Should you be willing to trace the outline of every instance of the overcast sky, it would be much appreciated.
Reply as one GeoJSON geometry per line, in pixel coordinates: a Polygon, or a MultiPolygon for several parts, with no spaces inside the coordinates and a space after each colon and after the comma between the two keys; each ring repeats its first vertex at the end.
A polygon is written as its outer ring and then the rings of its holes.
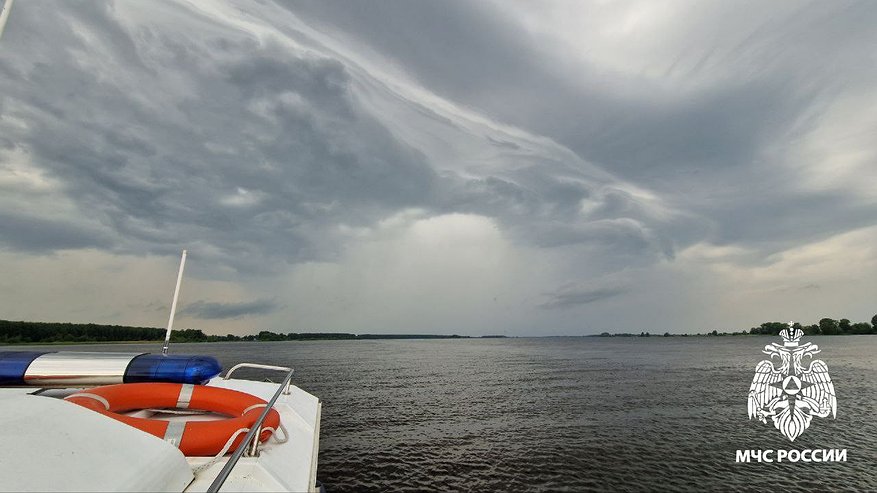
{"type": "Polygon", "coordinates": [[[877,2],[656,2],[406,1],[24,1],[15,4],[0,48],[0,319],[165,325],[181,249],[190,251],[176,325],[222,334],[263,330],[542,335],[627,331],[741,330],[768,320],[813,322],[824,316],[864,321],[877,310],[877,2]]]}

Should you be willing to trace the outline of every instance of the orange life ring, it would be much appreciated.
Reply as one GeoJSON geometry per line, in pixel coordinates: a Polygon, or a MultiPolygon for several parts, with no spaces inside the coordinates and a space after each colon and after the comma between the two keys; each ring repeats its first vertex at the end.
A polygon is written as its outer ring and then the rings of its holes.
{"type": "MultiPolygon", "coordinates": [[[[254,424],[267,404],[264,400],[246,393],[228,389],[198,385],[167,383],[131,383],[97,387],[66,397],[68,401],[98,412],[175,444],[185,456],[210,456],[218,454],[237,431],[250,428],[254,424]],[[210,421],[173,421],[139,418],[118,413],[151,408],[185,408],[203,410],[230,416],[230,418],[210,421]]],[[[259,441],[266,441],[281,423],[279,413],[272,408],[263,423],[259,441]]],[[[228,450],[234,450],[246,434],[240,432],[228,450]]]]}

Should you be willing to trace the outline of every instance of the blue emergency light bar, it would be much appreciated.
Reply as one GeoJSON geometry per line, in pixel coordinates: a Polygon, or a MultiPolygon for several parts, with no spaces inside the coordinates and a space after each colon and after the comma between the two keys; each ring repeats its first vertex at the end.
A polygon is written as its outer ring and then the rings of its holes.
{"type": "Polygon", "coordinates": [[[196,384],[203,384],[219,374],[223,368],[214,357],[199,355],[167,355],[144,353],[59,352],[7,351],[0,353],[0,386],[89,386],[139,382],[162,382],[196,384]]]}

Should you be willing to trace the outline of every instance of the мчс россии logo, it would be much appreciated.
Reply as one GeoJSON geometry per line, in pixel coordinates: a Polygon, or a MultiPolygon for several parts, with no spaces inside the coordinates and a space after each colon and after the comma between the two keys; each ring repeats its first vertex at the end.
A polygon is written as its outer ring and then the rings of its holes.
{"type": "Polygon", "coordinates": [[[806,369],[802,360],[805,356],[811,358],[820,351],[817,345],[809,342],[799,346],[803,331],[799,328],[794,328],[790,321],[789,327],[779,332],[784,344],[771,343],[764,348],[763,352],[771,357],[758,363],[748,396],[748,413],[750,419],[755,418],[766,424],[769,417],[776,428],[792,442],[810,426],[813,417],[823,418],[830,415],[836,419],[837,403],[835,391],[825,362],[821,360],[812,360],[806,369]]]}

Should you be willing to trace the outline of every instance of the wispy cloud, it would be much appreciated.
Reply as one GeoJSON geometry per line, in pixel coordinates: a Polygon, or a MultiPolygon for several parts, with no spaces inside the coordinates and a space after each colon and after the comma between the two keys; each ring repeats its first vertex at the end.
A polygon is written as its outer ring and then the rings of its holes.
{"type": "Polygon", "coordinates": [[[593,303],[618,296],[629,292],[629,288],[620,286],[592,287],[573,285],[569,285],[559,289],[554,292],[544,294],[548,299],[539,305],[540,308],[547,309],[561,309],[574,307],[593,303]]]}
{"type": "Polygon", "coordinates": [[[269,314],[275,311],[279,308],[275,302],[270,300],[255,300],[247,302],[209,302],[201,300],[191,303],[185,306],[180,312],[181,315],[186,315],[203,319],[234,319],[246,316],[261,315],[269,314]]]}

